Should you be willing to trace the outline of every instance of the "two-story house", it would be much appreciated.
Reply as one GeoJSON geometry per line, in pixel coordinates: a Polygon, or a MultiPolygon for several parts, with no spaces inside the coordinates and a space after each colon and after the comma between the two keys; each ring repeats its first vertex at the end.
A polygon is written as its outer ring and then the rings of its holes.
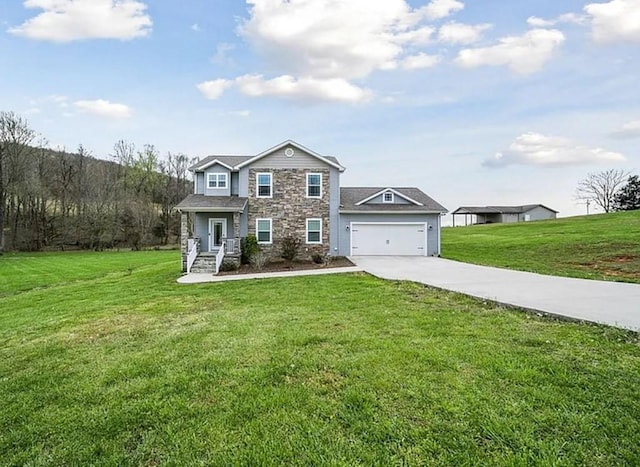
{"type": "Polygon", "coordinates": [[[250,234],[255,235],[262,251],[278,257],[281,239],[292,236],[301,240],[303,253],[308,256],[315,253],[338,256],[365,255],[438,255],[440,251],[440,216],[447,210],[417,188],[340,188],[340,175],[345,169],[334,157],[321,155],[293,141],[289,140],[254,156],[232,156],[218,155],[206,157],[191,167],[195,191],[175,207],[182,213],[182,238],[183,270],[188,272],[197,255],[212,256],[211,270],[216,271],[224,257],[239,260],[240,239],[250,234]]]}

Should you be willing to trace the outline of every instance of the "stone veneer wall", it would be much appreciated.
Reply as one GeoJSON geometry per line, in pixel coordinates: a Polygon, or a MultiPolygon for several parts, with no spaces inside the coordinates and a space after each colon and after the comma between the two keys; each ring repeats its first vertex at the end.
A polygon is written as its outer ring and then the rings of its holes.
{"type": "Polygon", "coordinates": [[[330,195],[329,178],[330,174],[328,169],[250,169],[248,189],[249,193],[248,210],[248,233],[256,235],[256,218],[272,218],[272,245],[261,244],[260,249],[272,257],[278,257],[280,253],[280,239],[293,235],[302,241],[299,254],[301,258],[310,257],[313,253],[328,254],[330,249],[329,237],[330,231],[329,223],[330,219],[329,200],[330,195]],[[322,244],[306,244],[306,218],[322,218],[322,244]],[[256,173],[272,173],[272,198],[256,198],[256,173]],[[306,177],[306,173],[322,173],[322,198],[306,198],[306,177]]]}

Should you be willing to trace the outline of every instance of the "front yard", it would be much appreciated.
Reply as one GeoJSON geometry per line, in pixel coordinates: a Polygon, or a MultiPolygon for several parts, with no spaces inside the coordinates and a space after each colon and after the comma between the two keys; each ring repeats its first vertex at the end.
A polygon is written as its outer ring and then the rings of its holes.
{"type": "Polygon", "coordinates": [[[640,461],[640,349],[636,334],[610,328],[553,321],[410,283],[383,281],[361,273],[184,286],[177,286],[178,252],[142,252],[134,253],[7,255],[0,257],[0,465],[210,465],[310,465],[472,464],[637,465],[640,461]]]}

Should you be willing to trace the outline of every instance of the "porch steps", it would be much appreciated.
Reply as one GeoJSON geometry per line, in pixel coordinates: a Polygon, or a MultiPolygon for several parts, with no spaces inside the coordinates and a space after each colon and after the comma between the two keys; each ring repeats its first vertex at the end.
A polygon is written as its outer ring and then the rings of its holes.
{"type": "MultiPolygon", "coordinates": [[[[191,273],[208,273],[213,274],[215,270],[215,264],[216,258],[215,254],[209,253],[200,253],[196,258],[191,268],[191,273]]],[[[224,256],[226,258],[235,260],[240,265],[240,254],[228,254],[224,256]]]]}
{"type": "Polygon", "coordinates": [[[212,255],[198,255],[191,268],[191,273],[209,273],[213,274],[215,270],[215,265],[216,257],[212,255]]]}

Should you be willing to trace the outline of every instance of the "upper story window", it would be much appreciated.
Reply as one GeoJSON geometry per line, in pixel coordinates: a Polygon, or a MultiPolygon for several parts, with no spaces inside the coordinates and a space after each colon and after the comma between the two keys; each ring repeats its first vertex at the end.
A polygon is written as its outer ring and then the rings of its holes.
{"type": "Polygon", "coordinates": [[[207,187],[210,189],[226,189],[228,186],[227,173],[209,173],[207,176],[207,187]]]}
{"type": "Polygon", "coordinates": [[[322,184],[322,174],[312,173],[308,173],[306,177],[307,183],[307,191],[306,196],[309,198],[322,198],[322,192],[321,188],[322,184]]]}
{"type": "Polygon", "coordinates": [[[383,195],[383,202],[386,203],[393,203],[394,201],[394,193],[390,192],[385,192],[383,195]]]}
{"type": "Polygon", "coordinates": [[[256,196],[259,198],[272,198],[272,173],[258,173],[256,176],[256,180],[257,192],[256,196]]]}

